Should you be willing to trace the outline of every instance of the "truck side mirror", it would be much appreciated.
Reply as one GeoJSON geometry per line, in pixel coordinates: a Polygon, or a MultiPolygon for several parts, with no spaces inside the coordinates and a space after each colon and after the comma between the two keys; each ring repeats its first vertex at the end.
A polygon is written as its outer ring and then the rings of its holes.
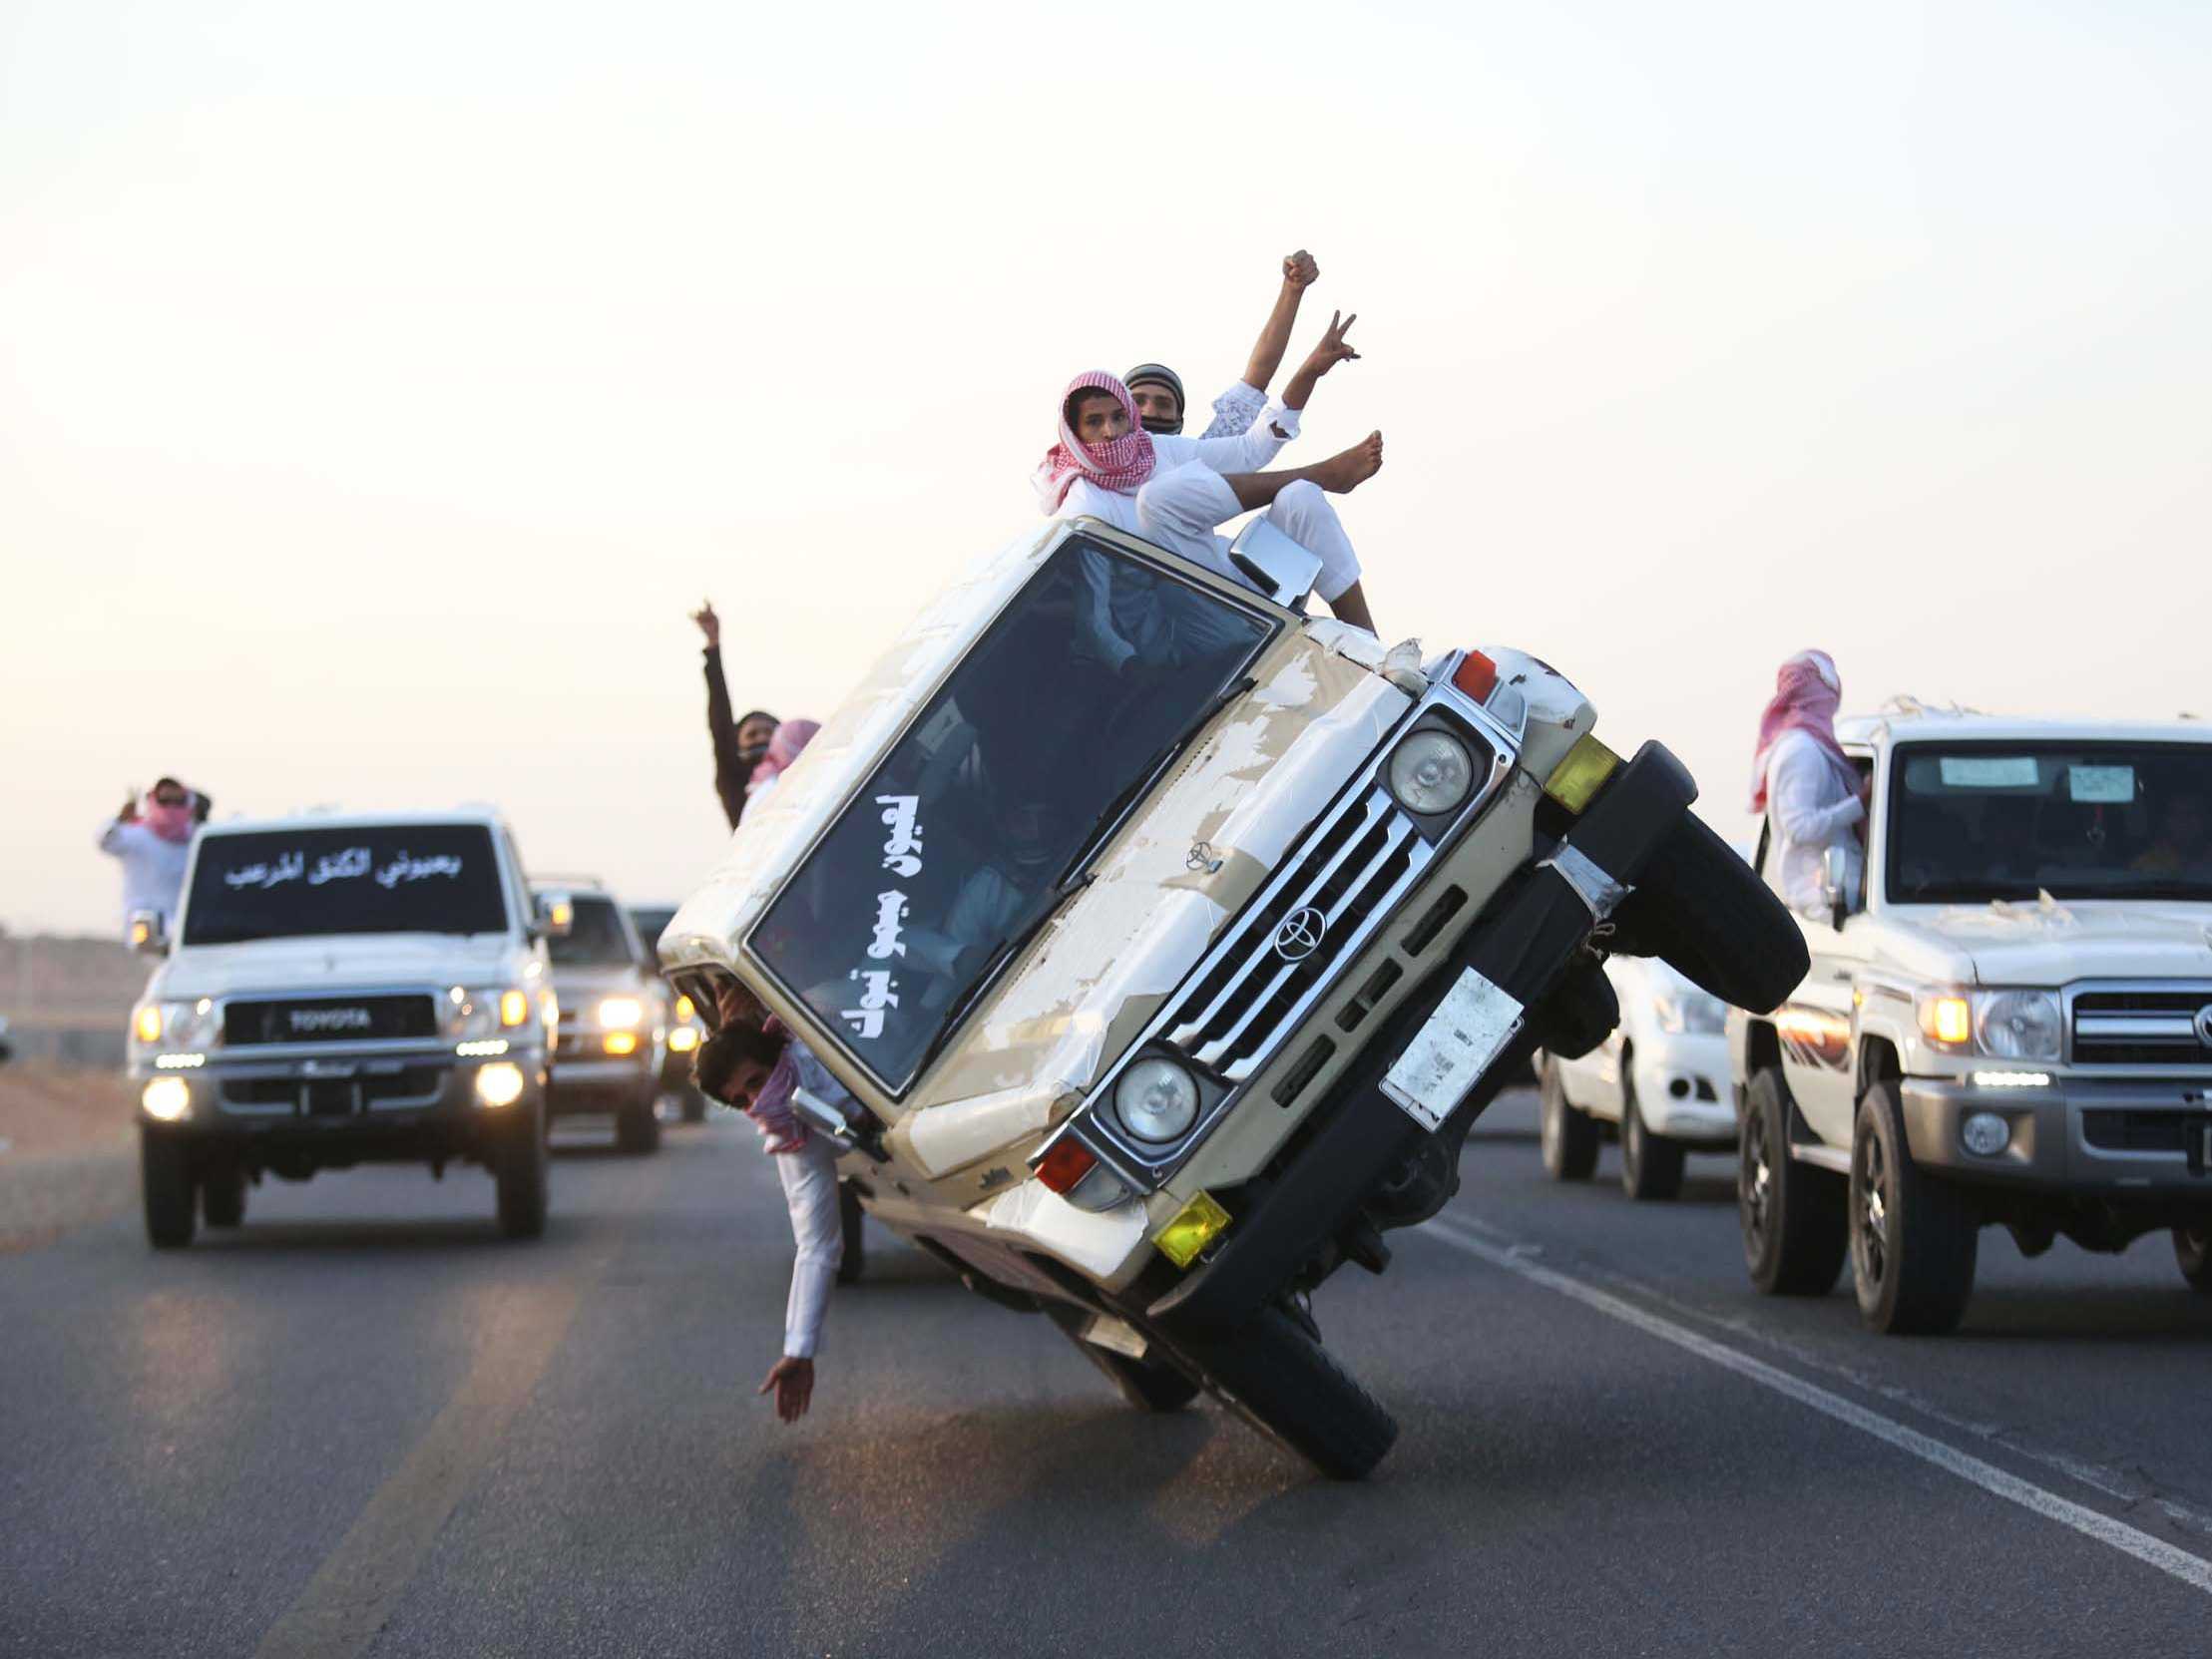
{"type": "Polygon", "coordinates": [[[1824,851],[1822,869],[1822,902],[1830,917],[1832,926],[1840,930],[1849,914],[1851,895],[1848,890],[1850,868],[1847,849],[1831,845],[1824,851]]]}
{"type": "Polygon", "coordinates": [[[537,896],[536,905],[538,930],[546,938],[566,938],[572,933],[574,922],[574,906],[572,896],[565,891],[544,893],[537,896]]]}
{"type": "Polygon", "coordinates": [[[169,946],[162,913],[154,910],[131,911],[128,921],[128,936],[130,948],[135,953],[146,956],[166,956],[169,946]]]}
{"type": "Polygon", "coordinates": [[[1255,519],[1234,539],[1228,555],[1231,565],[1247,583],[1278,605],[1301,613],[1321,569],[1321,559],[1262,519],[1255,519]]]}

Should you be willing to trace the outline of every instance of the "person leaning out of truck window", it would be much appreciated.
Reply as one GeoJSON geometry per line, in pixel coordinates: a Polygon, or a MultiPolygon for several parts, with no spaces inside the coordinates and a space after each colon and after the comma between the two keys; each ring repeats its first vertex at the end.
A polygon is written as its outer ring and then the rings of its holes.
{"type": "Polygon", "coordinates": [[[1837,739],[1834,720],[1840,705],[1840,677],[1832,657],[1822,650],[1806,650],[1786,660],[1778,670],[1776,690],[1762,715],[1754,764],[1751,810],[1766,815],[1770,829],[1769,867],[1773,886],[1793,909],[1807,916],[1822,917],[1824,858],[1830,846],[1847,852],[1846,894],[1856,899],[1864,880],[1863,824],[1867,815],[1862,780],[1837,739]]]}
{"type": "Polygon", "coordinates": [[[707,718],[714,763],[714,789],[732,831],[742,819],[754,773],[765,760],[779,723],[771,713],[757,709],[735,718],[720,654],[719,620],[709,600],[690,616],[706,641],[702,653],[707,695],[707,718]]]}
{"type": "Polygon", "coordinates": [[[161,915],[165,929],[175,921],[192,840],[207,816],[206,800],[174,778],[164,776],[142,801],[136,789],[129,790],[116,818],[103,825],[97,843],[101,851],[119,860],[123,867],[123,907],[126,931],[133,913],[150,910],[161,915]]]}

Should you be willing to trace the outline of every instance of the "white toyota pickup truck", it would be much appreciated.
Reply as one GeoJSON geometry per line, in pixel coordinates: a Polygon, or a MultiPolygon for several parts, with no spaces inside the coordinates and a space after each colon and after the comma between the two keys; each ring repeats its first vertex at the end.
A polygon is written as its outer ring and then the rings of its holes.
{"type": "MultiPolygon", "coordinates": [[[[1731,1067],[1742,1125],[1739,1196],[1747,1265],[1758,1288],[1773,1294],[1826,1294],[1851,1256],[1862,1315],[1878,1331],[1927,1332],[1955,1328],[1971,1297],[1981,1227],[2003,1224],[2029,1256],[2063,1235],[2087,1250],[2118,1251],[2147,1232],[2169,1229],[2186,1282],[2212,1294],[2212,728],[2192,722],[2124,725],[1917,713],[1839,723],[1845,750],[1872,777],[1864,878],[1841,848],[1830,851],[1822,894],[1800,917],[1812,965],[1804,983],[1773,1015],[1730,1015],[1731,1067]]],[[[1774,883],[1773,848],[1762,837],[1759,870],[1774,883]]]]}

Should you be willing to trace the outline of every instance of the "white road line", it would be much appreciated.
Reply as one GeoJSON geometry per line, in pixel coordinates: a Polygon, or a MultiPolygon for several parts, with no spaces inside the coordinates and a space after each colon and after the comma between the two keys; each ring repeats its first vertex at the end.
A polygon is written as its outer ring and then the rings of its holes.
{"type": "Polygon", "coordinates": [[[1922,1459],[1958,1477],[2141,1561],[2208,1595],[2212,1595],[2212,1563],[2125,1523],[2066,1498],[1811,1383],[1602,1290],[1466,1232],[1457,1224],[1440,1218],[1425,1225],[1427,1235],[1673,1345],[1922,1459]]]}

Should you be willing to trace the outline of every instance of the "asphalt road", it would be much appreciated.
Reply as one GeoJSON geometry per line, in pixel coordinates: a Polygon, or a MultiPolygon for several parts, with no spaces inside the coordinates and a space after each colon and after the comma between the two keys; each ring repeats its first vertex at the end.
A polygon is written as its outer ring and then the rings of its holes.
{"type": "Polygon", "coordinates": [[[1743,1281],[1727,1163],[1697,1159],[1682,1202],[1632,1207],[1611,1180],[1564,1190],[1543,1180],[1524,1100],[1505,1100],[1469,1149],[1459,1201],[1429,1229],[1400,1235],[1387,1279],[1345,1274],[1317,1300],[1329,1343],[1401,1417],[1400,1445],[1369,1483],[1332,1486],[1207,1404],[1167,1419],[1133,1416],[1052,1328],[973,1300],[927,1260],[876,1233],[866,1282],[837,1296],[813,1416],[784,1431],[752,1391],[777,1346],[789,1243],[771,1172],[738,1121],[671,1130],[655,1158],[573,1148],[556,1160],[553,1227],[535,1246],[499,1242],[480,1172],[365,1171],[255,1189],[242,1231],[157,1257],[130,1215],[0,1262],[0,1654],[38,1655],[1103,1654],[2197,1654],[2212,1646],[2212,1302],[2185,1291],[2162,1238],[2110,1259],[2061,1246],[2036,1263],[1986,1233],[1982,1291],[1961,1336],[1908,1342],[1862,1335],[1846,1288],[1816,1305],[1761,1302],[1743,1281]]]}

